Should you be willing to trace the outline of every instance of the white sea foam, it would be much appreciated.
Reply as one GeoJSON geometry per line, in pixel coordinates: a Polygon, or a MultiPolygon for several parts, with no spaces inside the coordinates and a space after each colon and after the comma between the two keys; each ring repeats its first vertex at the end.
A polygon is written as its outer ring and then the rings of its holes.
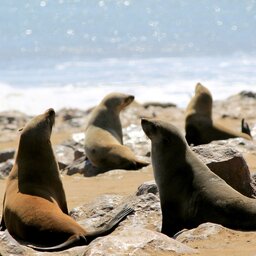
{"type": "Polygon", "coordinates": [[[33,61],[26,63],[22,62],[14,69],[10,67],[0,71],[0,111],[15,109],[30,114],[36,114],[41,112],[50,107],[52,107],[58,110],[62,108],[76,108],[87,109],[95,105],[108,93],[116,91],[135,95],[136,101],[143,102],[151,101],[164,102],[171,102],[176,104],[184,109],[194,92],[195,84],[199,81],[211,90],[214,100],[223,99],[231,95],[238,93],[243,90],[248,90],[252,91],[256,90],[256,73],[255,75],[256,61],[254,58],[246,58],[242,59],[234,58],[157,58],[155,59],[110,59],[83,61],[63,61],[55,60],[51,62],[46,60],[34,63],[33,61]]]}
{"type": "MultiPolygon", "coordinates": [[[[135,95],[136,100],[142,103],[147,101],[166,102],[171,102],[176,104],[180,107],[184,108],[193,94],[195,85],[197,81],[191,81],[189,84],[188,81],[176,81],[175,84],[171,84],[158,86],[145,86],[141,85],[133,86],[126,85],[118,86],[113,85],[105,86],[91,86],[85,87],[69,85],[54,87],[43,87],[35,88],[31,87],[21,88],[15,88],[4,84],[0,84],[0,88],[1,92],[0,97],[0,111],[9,110],[18,110],[28,114],[35,114],[40,113],[51,106],[57,110],[64,108],[79,108],[85,110],[95,105],[108,93],[115,91],[132,94],[135,95]]],[[[231,95],[239,92],[243,90],[251,90],[251,86],[233,86],[232,88],[216,87],[212,81],[207,83],[204,83],[212,92],[214,99],[223,99],[231,95]]]]}

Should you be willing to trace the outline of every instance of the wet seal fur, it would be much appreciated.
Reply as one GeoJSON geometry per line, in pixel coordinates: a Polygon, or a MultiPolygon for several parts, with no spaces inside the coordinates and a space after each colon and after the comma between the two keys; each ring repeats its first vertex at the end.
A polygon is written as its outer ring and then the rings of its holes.
{"type": "Polygon", "coordinates": [[[128,214],[133,210],[126,206],[107,224],[105,228],[89,233],[68,215],[68,211],[66,199],[61,179],[60,180],[58,165],[54,155],[50,140],[52,129],[55,119],[55,113],[53,109],[49,109],[43,114],[35,117],[26,125],[22,131],[16,156],[15,163],[9,175],[7,182],[3,205],[3,215],[1,223],[1,229],[3,230],[7,228],[8,232],[16,239],[22,243],[37,250],[46,251],[56,251],[65,249],[72,246],[86,244],[92,239],[96,237],[107,233],[128,214]]]}
{"type": "Polygon", "coordinates": [[[120,93],[112,93],[105,96],[98,106],[92,111],[85,133],[85,149],[86,155],[94,167],[99,168],[99,173],[113,169],[117,169],[136,170],[148,165],[149,163],[138,159],[129,147],[123,145],[123,138],[121,122],[119,116],[120,112],[134,100],[134,96],[120,93]]]}
{"type": "Polygon", "coordinates": [[[245,196],[235,190],[222,179],[211,171],[195,154],[187,144],[185,139],[178,129],[172,125],[156,119],[142,119],[142,126],[145,133],[151,140],[151,156],[155,180],[159,190],[162,213],[162,233],[172,236],[183,229],[189,229],[194,228],[202,223],[209,222],[217,223],[229,228],[240,230],[256,230],[256,200],[245,196]]]}
{"type": "Polygon", "coordinates": [[[212,116],[212,96],[209,90],[205,87],[199,83],[195,86],[195,93],[187,107],[185,121],[186,139],[189,145],[191,144],[195,145],[206,144],[214,140],[221,140],[238,137],[241,137],[245,139],[251,140],[252,138],[250,133],[250,129],[247,123],[243,119],[241,123],[241,128],[242,132],[237,132],[220,125],[213,121],[212,116]]]}

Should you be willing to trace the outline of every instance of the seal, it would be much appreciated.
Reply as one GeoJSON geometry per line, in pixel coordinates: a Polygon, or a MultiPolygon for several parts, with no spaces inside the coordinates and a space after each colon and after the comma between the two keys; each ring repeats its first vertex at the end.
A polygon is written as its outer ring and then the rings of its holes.
{"type": "Polygon", "coordinates": [[[160,120],[154,119],[142,119],[142,126],[144,131],[151,141],[151,155],[154,175],[159,191],[162,214],[162,233],[172,236],[183,229],[189,229],[194,228],[205,222],[211,222],[220,224],[231,229],[246,230],[256,230],[256,200],[245,196],[241,194],[230,186],[222,179],[211,171],[195,154],[190,148],[184,137],[177,128],[170,124],[160,120]]]}
{"type": "Polygon", "coordinates": [[[234,131],[223,126],[218,123],[214,122],[212,118],[212,96],[209,90],[205,87],[202,84],[198,83],[195,88],[195,94],[192,98],[187,107],[185,115],[185,123],[186,139],[189,144],[197,145],[202,144],[206,144],[214,140],[221,140],[238,137],[241,137],[248,140],[252,139],[250,132],[249,126],[243,119],[241,123],[242,132],[234,131]]]}
{"type": "Polygon", "coordinates": [[[33,118],[24,128],[21,133],[17,152],[14,165],[9,175],[7,182],[3,205],[3,215],[1,223],[2,229],[7,228],[8,232],[17,240],[37,250],[50,251],[55,251],[80,244],[86,244],[91,237],[96,237],[101,234],[106,234],[128,214],[133,210],[128,207],[124,207],[109,223],[105,229],[97,230],[89,233],[68,215],[68,211],[66,198],[61,179],[60,180],[58,165],[51,145],[50,138],[55,120],[55,113],[53,109],[49,109],[44,113],[33,118]]]}
{"type": "Polygon", "coordinates": [[[86,155],[93,166],[97,167],[102,172],[113,169],[117,169],[136,170],[148,165],[149,163],[138,159],[132,151],[132,150],[123,144],[123,138],[121,122],[119,116],[120,112],[134,100],[134,96],[120,93],[112,93],[107,95],[106,95],[97,107],[93,109],[87,126],[85,132],[85,149],[86,155]]]}

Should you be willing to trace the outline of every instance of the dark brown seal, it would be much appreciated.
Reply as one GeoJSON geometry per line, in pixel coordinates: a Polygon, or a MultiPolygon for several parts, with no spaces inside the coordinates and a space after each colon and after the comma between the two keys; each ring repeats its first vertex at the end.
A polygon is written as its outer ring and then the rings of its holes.
{"type": "Polygon", "coordinates": [[[46,250],[50,251],[59,250],[79,244],[86,244],[88,238],[97,236],[107,232],[132,210],[129,208],[125,208],[115,217],[110,222],[107,229],[103,230],[98,230],[92,233],[88,232],[83,228],[69,216],[65,194],[60,176],[57,162],[54,155],[50,140],[52,129],[55,119],[55,113],[53,109],[49,109],[45,113],[34,118],[28,123],[22,131],[16,156],[15,163],[8,177],[3,206],[2,229],[6,228],[12,236],[23,243],[28,244],[33,248],[40,250],[46,250]]]}
{"type": "Polygon", "coordinates": [[[173,236],[183,229],[189,229],[197,227],[200,223],[209,222],[217,223],[229,228],[244,230],[256,230],[256,200],[242,195],[231,187],[222,179],[216,175],[194,154],[177,128],[172,125],[160,120],[152,119],[142,119],[142,125],[143,129],[146,134],[151,140],[151,156],[155,179],[159,190],[162,213],[162,232],[169,236],[173,236]]]}
{"type": "Polygon", "coordinates": [[[188,144],[192,144],[196,145],[209,143],[214,140],[222,140],[231,138],[240,137],[251,140],[250,130],[248,125],[243,119],[241,124],[242,128],[242,132],[235,131],[221,125],[215,122],[212,118],[212,96],[209,90],[198,82],[195,89],[195,93],[187,107],[186,112],[185,122],[186,138],[188,144]]]}
{"type": "Polygon", "coordinates": [[[134,170],[142,168],[144,166],[148,165],[148,163],[137,158],[130,148],[123,145],[123,138],[121,122],[119,116],[120,112],[134,100],[134,96],[118,93],[111,93],[104,97],[100,104],[92,111],[85,133],[85,147],[86,155],[92,164],[104,171],[112,169],[121,169],[134,170]]]}

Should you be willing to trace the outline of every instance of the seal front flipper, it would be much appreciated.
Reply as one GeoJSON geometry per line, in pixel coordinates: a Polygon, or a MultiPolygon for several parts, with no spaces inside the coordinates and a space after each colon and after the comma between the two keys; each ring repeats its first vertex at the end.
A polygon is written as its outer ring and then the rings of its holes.
{"type": "Polygon", "coordinates": [[[246,122],[244,118],[243,118],[241,122],[241,129],[242,133],[248,134],[251,138],[252,137],[250,128],[247,122],[246,122]]]}

